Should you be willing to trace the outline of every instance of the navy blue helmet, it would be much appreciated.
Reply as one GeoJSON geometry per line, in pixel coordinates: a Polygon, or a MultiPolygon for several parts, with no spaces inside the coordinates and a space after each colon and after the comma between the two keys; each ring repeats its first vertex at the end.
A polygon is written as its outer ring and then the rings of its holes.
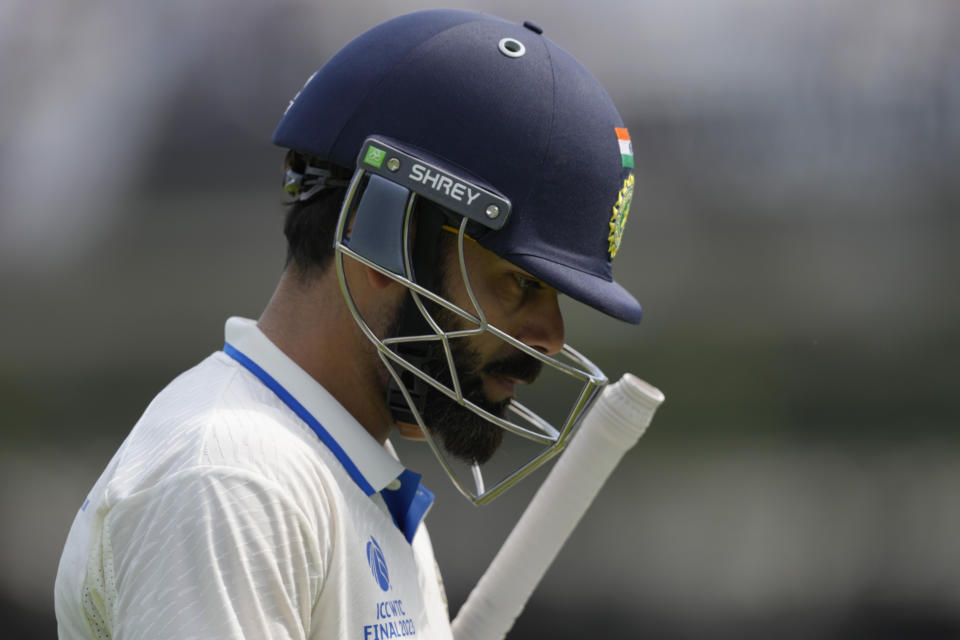
{"type": "MultiPolygon", "coordinates": [[[[612,262],[620,245],[634,190],[632,145],[619,113],[598,81],[574,58],[545,37],[535,23],[516,24],[478,13],[453,10],[430,10],[402,16],[371,29],[348,44],[312,76],[290,104],[274,134],[275,144],[332,164],[355,169],[341,209],[335,240],[337,272],[348,307],[392,376],[387,402],[398,424],[415,424],[461,492],[478,504],[489,501],[561,450],[608,380],[594,364],[566,344],[558,354],[545,354],[489,323],[471,288],[464,260],[464,238],[469,238],[564,294],[619,319],[639,323],[641,306],[612,276],[612,262]],[[514,397],[502,413],[486,408],[463,392],[453,346],[457,340],[484,333],[578,381],[565,421],[556,427],[514,397]],[[490,487],[486,485],[477,459],[472,462],[473,488],[460,479],[422,417],[430,393],[440,393],[492,425],[546,448],[490,487]],[[360,315],[343,274],[343,258],[360,261],[408,287],[397,336],[377,337],[360,315]],[[442,227],[458,233],[458,256],[472,308],[461,307],[437,293],[435,246],[442,227]],[[466,324],[455,329],[441,326],[425,301],[445,308],[466,324]],[[433,205],[414,206],[422,199],[433,205]]],[[[313,169],[321,177],[301,199],[323,187],[323,170],[313,169]]]]}
{"type": "Polygon", "coordinates": [[[425,155],[448,174],[464,176],[504,196],[512,206],[504,227],[478,238],[480,244],[566,294],[609,315],[635,324],[641,320],[641,305],[612,278],[612,259],[619,247],[633,192],[633,155],[629,135],[610,97],[590,72],[531,23],[517,24],[479,13],[454,10],[430,10],[398,17],[371,29],[348,44],[313,75],[291,103],[273,135],[274,144],[352,168],[368,136],[386,138],[415,155],[425,155]]]}

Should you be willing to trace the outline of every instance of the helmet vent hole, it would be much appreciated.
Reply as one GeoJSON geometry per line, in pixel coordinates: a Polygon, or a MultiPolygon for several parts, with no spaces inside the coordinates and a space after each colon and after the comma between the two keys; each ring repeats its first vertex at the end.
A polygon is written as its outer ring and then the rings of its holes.
{"type": "Polygon", "coordinates": [[[513,38],[508,37],[500,40],[498,47],[501,53],[512,58],[519,58],[525,54],[525,46],[519,41],[513,38]]]}

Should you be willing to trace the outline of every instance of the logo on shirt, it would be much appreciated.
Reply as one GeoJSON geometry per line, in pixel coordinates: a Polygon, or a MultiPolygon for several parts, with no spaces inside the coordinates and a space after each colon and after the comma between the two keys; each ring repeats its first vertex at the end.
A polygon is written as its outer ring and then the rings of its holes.
{"type": "Polygon", "coordinates": [[[389,574],[385,558],[381,548],[377,541],[371,536],[366,548],[367,559],[374,578],[383,591],[387,591],[390,587],[389,574]]]}

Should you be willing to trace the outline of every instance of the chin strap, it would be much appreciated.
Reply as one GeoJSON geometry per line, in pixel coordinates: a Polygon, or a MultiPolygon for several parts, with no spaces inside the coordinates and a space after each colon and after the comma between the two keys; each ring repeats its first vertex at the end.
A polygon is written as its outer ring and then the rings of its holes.
{"type": "MultiPolygon", "coordinates": [[[[412,249],[412,274],[408,274],[411,279],[431,291],[438,291],[440,280],[439,257],[439,242],[446,216],[440,208],[422,199],[417,212],[417,221],[416,235],[412,249]]],[[[407,292],[401,309],[397,336],[426,335],[434,333],[414,301],[412,294],[407,292]]],[[[416,420],[399,387],[391,375],[387,392],[387,402],[395,421],[416,425],[416,420]]],[[[391,348],[418,369],[422,370],[429,359],[430,341],[399,343],[391,348]]],[[[418,413],[422,414],[429,385],[405,368],[399,367],[400,378],[416,407],[418,413]]]]}

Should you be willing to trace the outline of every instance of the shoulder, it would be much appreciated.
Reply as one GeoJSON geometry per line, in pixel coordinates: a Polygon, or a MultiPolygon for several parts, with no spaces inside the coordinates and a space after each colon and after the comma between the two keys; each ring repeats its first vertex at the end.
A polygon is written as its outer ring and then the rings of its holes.
{"type": "Polygon", "coordinates": [[[107,534],[117,554],[126,557],[146,540],[179,548],[186,537],[203,549],[219,540],[233,539],[233,544],[278,549],[291,544],[309,549],[315,565],[326,566],[325,551],[330,549],[330,523],[338,519],[340,497],[324,456],[311,441],[312,434],[274,395],[228,356],[218,352],[176,378],[153,400],[120,449],[108,482],[103,508],[107,534]]]}
{"type": "Polygon", "coordinates": [[[308,515],[309,505],[300,504],[288,491],[260,475],[243,469],[195,466],[180,471],[121,501],[105,517],[100,543],[103,571],[103,591],[116,619],[128,630],[137,630],[147,637],[215,637],[228,625],[239,623],[245,629],[281,628],[290,623],[290,638],[294,629],[303,627],[320,593],[331,564],[332,546],[327,527],[308,515]],[[168,616],[170,610],[179,612],[173,619],[168,616]]]}
{"type": "Polygon", "coordinates": [[[122,446],[110,484],[110,501],[115,503],[169,481],[175,477],[242,477],[263,487],[271,487],[311,512],[311,519],[325,517],[320,511],[329,511],[333,483],[325,451],[307,426],[268,389],[233,360],[220,351],[174,379],[151,403],[122,446]]]}

